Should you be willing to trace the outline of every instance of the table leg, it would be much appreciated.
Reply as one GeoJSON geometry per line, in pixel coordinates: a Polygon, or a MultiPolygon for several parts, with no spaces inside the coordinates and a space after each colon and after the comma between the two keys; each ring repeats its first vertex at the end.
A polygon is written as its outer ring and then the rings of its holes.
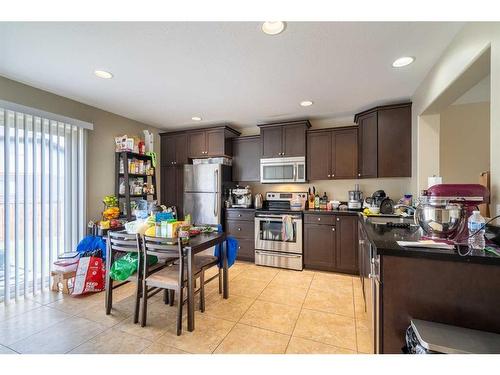
{"type": "Polygon", "coordinates": [[[193,272],[194,257],[190,247],[187,247],[187,267],[188,297],[188,331],[193,331],[195,327],[194,316],[194,287],[193,272]]]}
{"type": "Polygon", "coordinates": [[[225,240],[225,243],[221,244],[222,249],[223,253],[223,297],[224,299],[228,299],[229,295],[228,272],[228,260],[227,256],[228,250],[228,242],[229,241],[225,240]]]}

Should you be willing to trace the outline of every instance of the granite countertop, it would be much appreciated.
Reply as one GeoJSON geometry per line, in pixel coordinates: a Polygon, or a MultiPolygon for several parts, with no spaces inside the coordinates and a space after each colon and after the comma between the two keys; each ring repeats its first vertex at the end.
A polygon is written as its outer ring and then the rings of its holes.
{"type": "MultiPolygon", "coordinates": [[[[412,226],[410,229],[394,228],[389,228],[384,225],[372,223],[369,219],[360,215],[360,220],[367,234],[367,236],[376,249],[377,254],[382,256],[386,255],[425,258],[486,264],[500,265],[500,257],[488,252],[483,255],[472,255],[462,256],[458,254],[457,250],[450,250],[427,248],[416,248],[402,247],[397,244],[397,241],[417,241],[422,238],[424,234],[421,228],[412,226]]],[[[467,247],[461,247],[460,251],[464,254],[467,253],[467,247]]]]}

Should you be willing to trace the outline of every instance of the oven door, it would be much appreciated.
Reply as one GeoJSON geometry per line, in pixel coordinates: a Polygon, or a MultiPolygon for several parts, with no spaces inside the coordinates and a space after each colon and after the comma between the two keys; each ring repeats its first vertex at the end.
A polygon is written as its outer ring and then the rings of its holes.
{"type": "Polygon", "coordinates": [[[286,240],[284,240],[282,229],[283,227],[283,215],[277,214],[263,214],[260,216],[255,216],[255,248],[261,250],[275,251],[289,253],[302,254],[302,220],[300,216],[292,216],[292,235],[286,240]]]}
{"type": "Polygon", "coordinates": [[[290,183],[305,182],[305,157],[295,157],[293,158],[281,158],[261,159],[260,166],[261,183],[290,183]]]}

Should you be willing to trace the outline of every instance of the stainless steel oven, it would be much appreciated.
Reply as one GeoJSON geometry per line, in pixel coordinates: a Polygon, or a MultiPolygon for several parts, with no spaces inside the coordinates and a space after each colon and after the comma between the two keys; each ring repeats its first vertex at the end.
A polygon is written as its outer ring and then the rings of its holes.
{"type": "Polygon", "coordinates": [[[284,213],[258,212],[255,216],[255,264],[300,270],[303,270],[303,236],[302,213],[284,213]],[[283,227],[283,223],[285,216],[289,216],[291,220],[291,233],[288,234],[288,238],[284,238],[283,227]]]}
{"type": "Polygon", "coordinates": [[[290,157],[288,158],[268,158],[260,160],[260,169],[261,183],[299,183],[306,182],[306,166],[305,157],[290,157]]]}

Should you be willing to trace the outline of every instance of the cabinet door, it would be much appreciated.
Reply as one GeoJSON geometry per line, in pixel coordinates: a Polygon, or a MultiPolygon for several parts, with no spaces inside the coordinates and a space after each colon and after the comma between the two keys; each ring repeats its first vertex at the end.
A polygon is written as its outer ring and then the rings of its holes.
{"type": "Polygon", "coordinates": [[[335,267],[336,240],[335,242],[336,230],[334,226],[313,224],[308,224],[304,226],[304,264],[306,268],[325,270],[333,270],[335,267]]]}
{"type": "Polygon", "coordinates": [[[207,144],[205,152],[206,150],[209,156],[221,156],[225,155],[225,141],[224,130],[222,129],[220,130],[206,131],[206,140],[207,144]]]}
{"type": "Polygon", "coordinates": [[[308,144],[307,149],[307,166],[308,180],[326,180],[331,178],[331,173],[332,167],[331,163],[332,131],[322,131],[320,132],[311,132],[307,134],[307,140],[308,144]]]}
{"type": "Polygon", "coordinates": [[[188,156],[191,158],[201,157],[208,156],[205,154],[206,150],[206,135],[205,131],[200,131],[198,132],[192,132],[188,133],[188,156]]]}
{"type": "Polygon", "coordinates": [[[291,157],[306,156],[306,133],[307,127],[303,124],[299,124],[297,125],[284,125],[282,128],[283,139],[282,152],[284,157],[291,157]]]}
{"type": "Polygon", "coordinates": [[[358,125],[359,165],[359,171],[358,176],[364,178],[373,178],[377,177],[378,139],[377,120],[377,113],[371,113],[360,118],[358,125]]]}
{"type": "Polygon", "coordinates": [[[233,145],[232,174],[234,183],[242,181],[247,182],[256,181],[260,181],[260,137],[251,137],[247,138],[233,138],[233,145]]]}
{"type": "Polygon", "coordinates": [[[341,179],[350,179],[357,178],[358,170],[358,132],[357,128],[350,129],[334,130],[332,133],[332,170],[331,168],[332,178],[341,179]]]}
{"type": "Polygon", "coordinates": [[[337,216],[336,257],[336,269],[343,272],[354,273],[359,273],[358,260],[358,233],[357,226],[358,220],[357,216],[337,216]]]}
{"type": "Polygon", "coordinates": [[[261,128],[261,157],[263,158],[282,157],[282,126],[274,126],[272,127],[265,127],[261,128]]]}
{"type": "Polygon", "coordinates": [[[188,162],[187,138],[187,134],[180,134],[176,136],[175,137],[175,163],[179,165],[187,164],[188,162]]]}
{"type": "Polygon", "coordinates": [[[177,201],[177,175],[176,170],[178,169],[174,166],[165,166],[161,168],[161,203],[168,206],[176,205],[177,201]]]}
{"type": "Polygon", "coordinates": [[[378,177],[411,177],[411,105],[390,109],[380,110],[378,114],[378,177]]]}
{"type": "Polygon", "coordinates": [[[172,165],[175,160],[175,148],[176,150],[175,136],[162,136],[161,139],[161,158],[160,162],[162,166],[172,165]]]}

